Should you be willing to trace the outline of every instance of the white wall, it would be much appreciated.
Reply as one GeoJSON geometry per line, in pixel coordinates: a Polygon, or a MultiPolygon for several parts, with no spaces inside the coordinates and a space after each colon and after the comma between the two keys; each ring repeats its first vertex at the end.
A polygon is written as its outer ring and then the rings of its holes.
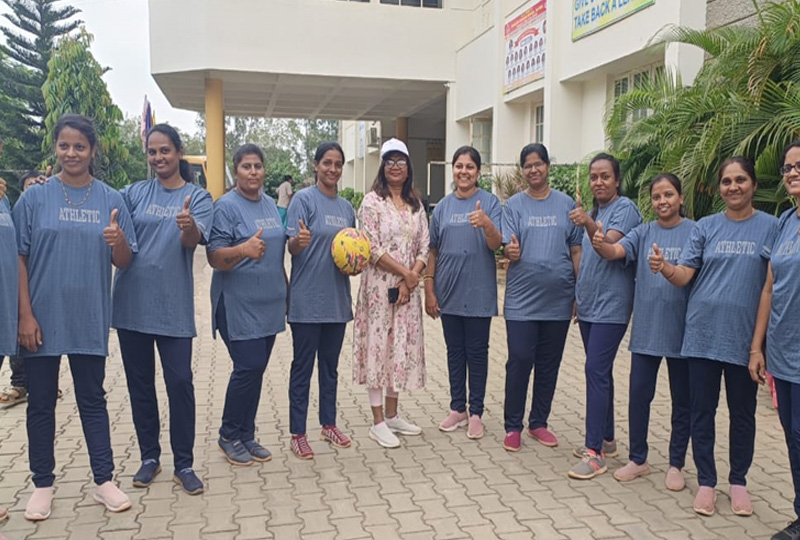
{"type": "Polygon", "coordinates": [[[456,67],[456,78],[458,82],[456,98],[456,119],[461,120],[469,117],[491,108],[495,103],[497,91],[498,53],[497,46],[498,38],[496,26],[485,32],[457,52],[456,67]]]}
{"type": "Polygon", "coordinates": [[[375,3],[343,2],[328,0],[236,0],[234,9],[228,0],[150,0],[151,71],[155,74],[207,69],[326,75],[396,79],[451,80],[455,79],[455,49],[471,31],[472,12],[463,8],[473,2],[461,1],[449,9],[427,9],[382,5],[375,3]]]}

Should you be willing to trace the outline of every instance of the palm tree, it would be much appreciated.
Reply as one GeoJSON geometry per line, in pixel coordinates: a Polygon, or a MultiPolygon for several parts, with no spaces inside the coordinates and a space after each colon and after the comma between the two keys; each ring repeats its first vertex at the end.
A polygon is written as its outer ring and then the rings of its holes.
{"type": "Polygon", "coordinates": [[[717,169],[725,158],[735,155],[743,155],[755,159],[759,182],[756,205],[765,212],[778,213],[791,204],[778,172],[783,146],[800,136],[800,0],[787,0],[761,7],[753,0],[760,21],[755,28],[737,26],[703,30],[671,26],[654,39],[653,43],[683,43],[701,48],[706,54],[707,61],[692,85],[684,86],[679,78],[666,71],[643,83],[616,100],[606,116],[606,128],[612,149],[623,158],[626,170],[624,183],[638,191],[640,207],[649,210],[647,183],[658,172],[671,171],[683,179],[687,212],[696,219],[719,209],[722,203],[716,195],[717,169]],[[650,110],[649,116],[631,121],[633,110],[650,110]]]}

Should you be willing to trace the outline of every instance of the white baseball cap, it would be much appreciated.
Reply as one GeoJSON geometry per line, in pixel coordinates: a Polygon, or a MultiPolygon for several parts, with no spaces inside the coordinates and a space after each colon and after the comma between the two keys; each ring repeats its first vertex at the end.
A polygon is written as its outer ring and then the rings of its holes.
{"type": "Polygon", "coordinates": [[[408,157],[409,155],[408,149],[406,145],[403,141],[395,138],[391,138],[383,143],[380,154],[382,159],[388,154],[394,152],[398,152],[403,154],[408,157]]]}

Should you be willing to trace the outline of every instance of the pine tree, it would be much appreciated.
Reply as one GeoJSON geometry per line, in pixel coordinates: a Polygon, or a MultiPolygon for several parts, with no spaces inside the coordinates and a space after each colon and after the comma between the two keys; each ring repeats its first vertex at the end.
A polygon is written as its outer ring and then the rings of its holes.
{"type": "Polygon", "coordinates": [[[56,40],[78,28],[82,22],[73,18],[81,11],[73,6],[58,7],[57,0],[1,0],[12,10],[4,15],[10,24],[0,28],[5,37],[6,44],[0,44],[0,93],[5,96],[4,105],[11,104],[11,122],[4,126],[3,135],[7,142],[11,139],[20,157],[24,156],[25,163],[15,164],[21,168],[30,168],[39,164],[42,159],[42,138],[44,134],[44,119],[47,113],[42,88],[48,76],[48,66],[56,40]]]}

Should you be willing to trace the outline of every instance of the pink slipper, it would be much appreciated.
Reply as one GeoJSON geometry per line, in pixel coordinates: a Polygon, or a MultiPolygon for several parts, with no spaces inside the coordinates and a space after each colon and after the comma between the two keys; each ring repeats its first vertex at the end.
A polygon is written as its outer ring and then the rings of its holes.
{"type": "Polygon", "coordinates": [[[748,493],[746,487],[741,485],[731,485],[730,488],[731,508],[734,514],[740,516],[748,516],[752,515],[753,511],[752,503],[748,493]]]}
{"type": "Polygon", "coordinates": [[[665,479],[665,485],[668,490],[673,491],[682,491],[685,487],[685,480],[682,471],[676,467],[670,467],[667,472],[665,479]]]}
{"type": "Polygon", "coordinates": [[[700,486],[693,503],[693,508],[696,513],[707,516],[712,516],[715,512],[716,493],[714,488],[707,486],[700,486]]]}
{"type": "Polygon", "coordinates": [[[469,421],[468,426],[467,437],[471,439],[481,439],[484,435],[484,426],[481,417],[477,415],[471,415],[469,421]]]}
{"type": "Polygon", "coordinates": [[[131,503],[127,495],[123,492],[111,481],[106,481],[95,489],[93,497],[95,501],[105,506],[110,512],[121,512],[131,508],[131,503]]]}
{"type": "Polygon", "coordinates": [[[24,515],[25,519],[32,521],[43,521],[50,517],[51,513],[52,500],[53,496],[53,487],[43,487],[41,488],[35,488],[31,496],[28,501],[24,515]]]}

